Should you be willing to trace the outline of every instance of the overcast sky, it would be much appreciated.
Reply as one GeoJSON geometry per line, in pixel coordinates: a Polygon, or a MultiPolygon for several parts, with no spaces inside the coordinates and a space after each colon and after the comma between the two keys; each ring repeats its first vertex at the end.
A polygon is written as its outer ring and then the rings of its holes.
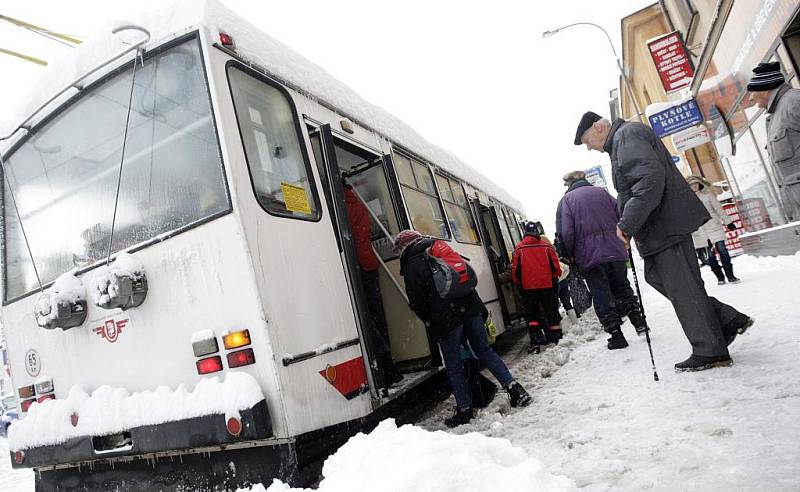
{"type": "MultiPolygon", "coordinates": [[[[318,64],[368,99],[407,122],[427,139],[451,151],[513,194],[523,203],[528,217],[541,220],[551,234],[556,204],[564,190],[560,177],[567,171],[609,164],[607,156],[572,145],[577,121],[586,109],[608,115],[609,91],[617,85],[618,73],[609,43],[599,29],[578,25],[543,40],[541,32],[574,22],[594,22],[607,29],[620,55],[620,18],[655,2],[647,0],[563,0],[559,2],[500,1],[492,3],[454,0],[387,2],[352,0],[296,2],[225,0],[225,4],[265,31],[318,64]]],[[[132,7],[149,10],[166,1],[121,2],[88,0],[3,2],[0,13],[57,31],[87,36],[112,20],[124,19],[132,7]]],[[[44,72],[44,68],[0,53],[0,111],[7,111],[44,72]]],[[[71,49],[0,21],[0,48],[10,49],[52,61],[71,49]]]]}

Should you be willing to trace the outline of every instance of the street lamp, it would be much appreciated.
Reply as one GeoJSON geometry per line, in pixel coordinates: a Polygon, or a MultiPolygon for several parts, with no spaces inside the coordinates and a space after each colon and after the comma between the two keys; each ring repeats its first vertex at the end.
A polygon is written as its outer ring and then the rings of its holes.
{"type": "Polygon", "coordinates": [[[638,105],[637,100],[634,94],[629,80],[623,68],[612,41],[607,31],[601,26],[597,24],[588,22],[578,22],[563,26],[553,30],[544,31],[541,36],[544,38],[552,36],[563,30],[574,26],[583,25],[592,26],[601,30],[605,35],[608,40],[610,46],[616,60],[617,66],[624,81],[640,122],[645,123],[638,105]]]}

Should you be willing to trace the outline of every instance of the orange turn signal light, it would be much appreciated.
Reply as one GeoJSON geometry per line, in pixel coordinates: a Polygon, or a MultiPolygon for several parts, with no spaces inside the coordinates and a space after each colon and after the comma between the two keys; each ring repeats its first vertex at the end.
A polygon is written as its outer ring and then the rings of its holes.
{"type": "Polygon", "coordinates": [[[249,332],[249,330],[244,330],[230,333],[223,335],[223,341],[225,349],[231,349],[245,346],[251,343],[249,332]]]}

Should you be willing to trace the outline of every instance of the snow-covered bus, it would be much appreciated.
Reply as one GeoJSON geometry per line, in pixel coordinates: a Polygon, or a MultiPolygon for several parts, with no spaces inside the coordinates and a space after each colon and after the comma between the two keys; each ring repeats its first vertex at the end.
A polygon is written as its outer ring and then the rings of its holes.
{"type": "Polygon", "coordinates": [[[228,487],[279,478],[295,483],[305,482],[304,471],[347,437],[386,416],[413,410],[442,374],[438,350],[406,304],[398,259],[391,251],[391,236],[408,227],[445,240],[470,260],[479,278],[478,291],[500,333],[519,316],[512,288],[501,281],[514,243],[520,239],[521,204],[505,191],[320,69],[214,2],[188,2],[98,35],[50,70],[22,116],[2,139],[3,325],[6,331],[14,392],[22,417],[8,432],[12,466],[36,468],[39,489],[144,489],[228,487]],[[344,198],[343,179],[368,207],[393,358],[406,377],[389,390],[379,367],[344,198]]]}

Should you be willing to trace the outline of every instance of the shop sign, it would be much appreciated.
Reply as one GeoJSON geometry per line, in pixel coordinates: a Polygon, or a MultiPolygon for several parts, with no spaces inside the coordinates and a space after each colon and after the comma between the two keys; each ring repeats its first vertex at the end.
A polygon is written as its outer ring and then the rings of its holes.
{"type": "Polygon", "coordinates": [[[701,123],[704,120],[694,98],[681,102],[657,113],[653,114],[648,117],[652,128],[657,136],[660,138],[673,134],[701,123]]]}
{"type": "Polygon", "coordinates": [[[674,134],[672,135],[673,145],[679,151],[683,152],[711,141],[710,133],[707,127],[703,125],[700,125],[674,134]]]}
{"type": "Polygon", "coordinates": [[[595,186],[606,188],[607,186],[607,182],[604,176],[603,170],[601,166],[596,166],[585,170],[586,178],[589,183],[595,186]]]}
{"type": "Polygon", "coordinates": [[[664,88],[665,92],[670,93],[689,85],[694,74],[692,65],[679,32],[675,31],[649,41],[647,45],[664,88]]]}

